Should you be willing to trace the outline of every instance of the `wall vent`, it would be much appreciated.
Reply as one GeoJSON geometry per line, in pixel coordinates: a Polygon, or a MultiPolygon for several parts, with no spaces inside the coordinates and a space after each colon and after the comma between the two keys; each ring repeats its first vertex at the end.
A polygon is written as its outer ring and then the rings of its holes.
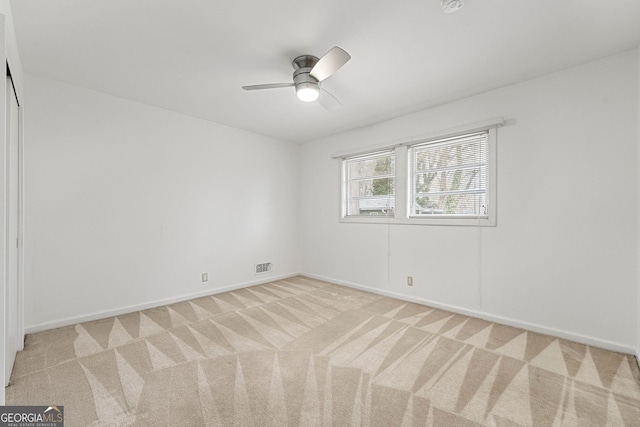
{"type": "Polygon", "coordinates": [[[255,274],[262,274],[267,273],[272,271],[272,263],[270,262],[263,262],[265,263],[261,263],[255,264],[255,274]]]}

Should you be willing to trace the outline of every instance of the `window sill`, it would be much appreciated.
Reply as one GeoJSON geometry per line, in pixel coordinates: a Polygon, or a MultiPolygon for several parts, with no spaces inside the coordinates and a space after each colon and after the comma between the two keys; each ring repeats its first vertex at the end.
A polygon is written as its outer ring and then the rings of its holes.
{"type": "Polygon", "coordinates": [[[341,217],[338,222],[343,223],[379,224],[402,225],[437,226],[474,226],[491,227],[496,226],[495,218],[487,217],[456,218],[452,217],[435,217],[429,218],[415,217],[405,218],[383,217],[341,217]]]}

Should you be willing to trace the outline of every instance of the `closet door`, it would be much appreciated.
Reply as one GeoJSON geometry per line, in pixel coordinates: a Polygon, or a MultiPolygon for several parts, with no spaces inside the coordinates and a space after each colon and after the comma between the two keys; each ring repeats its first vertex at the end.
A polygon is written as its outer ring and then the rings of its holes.
{"type": "Polygon", "coordinates": [[[6,80],[7,100],[7,141],[5,162],[6,192],[6,223],[6,255],[5,322],[5,386],[8,385],[19,344],[18,322],[19,286],[18,276],[19,272],[19,250],[18,246],[20,205],[19,192],[20,169],[19,154],[19,119],[18,104],[11,79],[7,76],[6,80]]]}

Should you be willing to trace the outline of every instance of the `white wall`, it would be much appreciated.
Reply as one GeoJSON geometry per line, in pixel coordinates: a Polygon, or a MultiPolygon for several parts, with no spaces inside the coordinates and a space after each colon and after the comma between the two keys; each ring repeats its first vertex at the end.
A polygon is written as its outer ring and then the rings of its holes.
{"type": "Polygon", "coordinates": [[[353,131],[305,144],[301,150],[302,189],[302,271],[316,276],[452,308],[605,347],[632,352],[638,339],[634,331],[637,320],[636,285],[637,194],[638,52],[634,51],[353,131]],[[498,227],[463,227],[359,224],[338,223],[340,161],[330,159],[331,153],[397,140],[486,119],[503,115],[508,124],[498,130],[498,227]],[[414,276],[414,287],[406,287],[406,276],[414,276]]]}
{"type": "Polygon", "coordinates": [[[268,260],[275,262],[274,278],[298,272],[300,248],[304,273],[431,303],[623,351],[640,350],[640,280],[636,280],[637,246],[640,233],[638,210],[639,85],[638,50],[396,119],[310,143],[300,147],[284,142],[34,76],[26,76],[26,100],[29,105],[27,135],[26,326],[35,330],[255,281],[253,262],[268,260]],[[498,227],[492,228],[351,224],[339,224],[339,162],[330,159],[330,153],[390,141],[493,117],[504,116],[508,123],[498,133],[498,227]],[[200,273],[209,272],[210,282],[201,284],[200,273]],[[414,276],[414,288],[405,285],[408,274],[414,276]]]}
{"type": "Polygon", "coordinates": [[[30,107],[26,132],[26,211],[26,326],[32,331],[205,292],[210,293],[231,286],[293,274],[298,271],[297,206],[298,146],[236,129],[27,74],[26,95],[30,107]],[[274,273],[263,276],[254,276],[254,262],[273,261],[274,273]],[[201,283],[202,272],[209,272],[209,282],[201,283]]]}

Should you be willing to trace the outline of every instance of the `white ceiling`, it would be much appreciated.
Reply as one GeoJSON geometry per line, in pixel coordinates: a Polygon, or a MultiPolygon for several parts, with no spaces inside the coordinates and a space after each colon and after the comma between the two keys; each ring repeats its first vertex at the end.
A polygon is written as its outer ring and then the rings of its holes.
{"type": "Polygon", "coordinates": [[[443,14],[439,0],[186,0],[11,0],[21,59],[26,72],[274,137],[300,143],[405,114],[579,64],[637,47],[640,40],[640,0],[468,0],[458,13],[443,14]],[[351,53],[353,59],[322,85],[343,102],[343,109],[330,113],[316,103],[308,104],[298,101],[293,88],[248,92],[241,90],[242,85],[292,81],[291,59],[302,54],[322,55],[336,44],[351,53]]]}

